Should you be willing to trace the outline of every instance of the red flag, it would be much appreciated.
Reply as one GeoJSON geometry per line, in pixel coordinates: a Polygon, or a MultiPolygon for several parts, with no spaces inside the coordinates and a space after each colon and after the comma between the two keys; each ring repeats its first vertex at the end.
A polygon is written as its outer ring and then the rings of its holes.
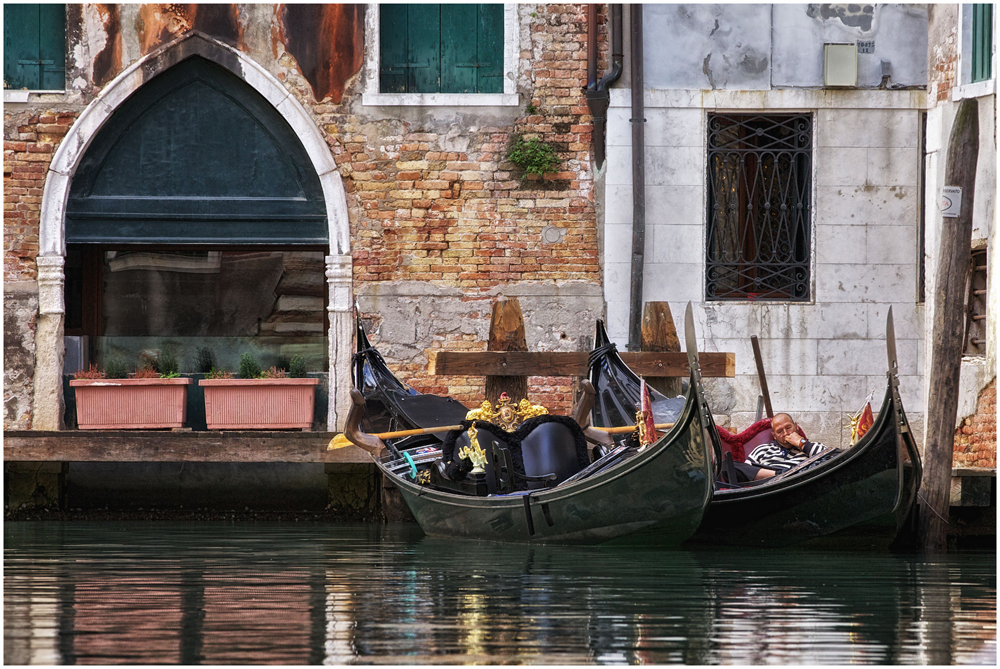
{"type": "Polygon", "coordinates": [[[858,422],[857,433],[857,438],[859,439],[864,436],[867,431],[872,427],[874,421],[873,414],[870,403],[866,402],[858,422]]]}
{"type": "Polygon", "coordinates": [[[657,437],[655,427],[655,422],[653,417],[652,402],[648,387],[644,379],[641,380],[641,401],[640,410],[644,426],[643,443],[648,444],[656,440],[657,437]]]}

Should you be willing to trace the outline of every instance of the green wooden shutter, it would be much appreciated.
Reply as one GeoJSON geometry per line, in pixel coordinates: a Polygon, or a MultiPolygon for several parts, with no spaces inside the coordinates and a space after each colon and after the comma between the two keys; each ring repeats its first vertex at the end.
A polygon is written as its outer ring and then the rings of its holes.
{"type": "Polygon", "coordinates": [[[65,88],[65,4],[4,4],[4,79],[6,88],[40,90],[61,90],[65,88]]]}
{"type": "Polygon", "coordinates": [[[408,20],[407,35],[409,62],[407,91],[413,93],[440,93],[441,73],[441,6],[436,4],[410,4],[408,8],[408,20]]]}
{"type": "Polygon", "coordinates": [[[477,79],[478,59],[476,35],[477,31],[477,6],[465,4],[441,5],[441,82],[440,93],[477,93],[477,79]]]}
{"type": "Polygon", "coordinates": [[[388,93],[501,93],[503,89],[503,4],[398,4],[380,6],[380,92],[388,93]]]}
{"type": "Polygon", "coordinates": [[[408,56],[407,51],[407,4],[380,5],[380,92],[385,93],[407,93],[408,56]]]}
{"type": "Polygon", "coordinates": [[[971,54],[972,65],[971,82],[985,81],[991,78],[992,42],[992,4],[978,3],[973,5],[972,45],[971,54]]]}
{"type": "Polygon", "coordinates": [[[504,10],[502,4],[479,4],[478,9],[478,56],[477,83],[476,92],[483,93],[503,93],[504,10]]]}

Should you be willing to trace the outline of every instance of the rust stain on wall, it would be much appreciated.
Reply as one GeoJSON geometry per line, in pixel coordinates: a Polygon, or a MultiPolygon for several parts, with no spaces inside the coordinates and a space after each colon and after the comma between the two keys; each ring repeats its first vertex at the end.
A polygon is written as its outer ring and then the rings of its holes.
{"type": "Polygon", "coordinates": [[[103,86],[112,80],[122,68],[122,42],[120,18],[118,5],[110,4],[99,4],[96,8],[103,24],[107,40],[103,49],[94,56],[93,69],[93,81],[98,86],[103,86]]]}
{"type": "Polygon", "coordinates": [[[141,23],[139,36],[142,53],[146,54],[163,44],[190,30],[197,30],[232,45],[236,45],[239,39],[238,7],[234,4],[145,4],[140,6],[141,23]]]}
{"type": "Polygon", "coordinates": [[[362,5],[350,4],[307,5],[292,4],[284,6],[280,16],[286,51],[296,59],[299,69],[312,87],[314,97],[318,102],[332,96],[333,103],[340,103],[347,80],[359,71],[363,62],[364,32],[364,11],[362,5]]]}

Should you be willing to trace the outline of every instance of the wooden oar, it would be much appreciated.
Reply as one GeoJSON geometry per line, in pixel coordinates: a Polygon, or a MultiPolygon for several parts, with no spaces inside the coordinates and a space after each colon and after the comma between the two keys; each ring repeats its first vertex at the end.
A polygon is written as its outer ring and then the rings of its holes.
{"type": "MultiPolygon", "coordinates": [[[[381,433],[370,435],[383,440],[426,434],[433,434],[463,429],[463,425],[449,425],[429,428],[415,429],[381,433]]],[[[337,434],[329,443],[328,450],[334,450],[352,445],[349,439],[343,434],[337,434]]],[[[607,427],[590,427],[610,434],[618,434],[630,432],[635,430],[635,426],[607,427]]],[[[667,429],[673,427],[674,423],[666,423],[653,426],[658,430],[667,429]]]]}

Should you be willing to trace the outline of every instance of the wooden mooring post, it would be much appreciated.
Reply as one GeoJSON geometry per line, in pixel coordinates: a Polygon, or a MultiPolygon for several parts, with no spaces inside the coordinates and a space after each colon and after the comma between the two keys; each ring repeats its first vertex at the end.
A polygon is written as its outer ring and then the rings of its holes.
{"type": "MultiPolygon", "coordinates": [[[[659,301],[645,302],[641,325],[640,350],[646,352],[680,352],[681,348],[668,302],[659,301]]],[[[665,376],[646,376],[647,384],[669,397],[675,397],[681,393],[681,378],[665,376]]]]}
{"type": "Polygon", "coordinates": [[[961,208],[957,218],[945,218],[939,240],[939,259],[934,286],[934,306],[930,370],[928,384],[932,394],[929,403],[924,459],[924,470],[921,488],[923,502],[918,525],[919,543],[926,552],[945,552],[950,503],[950,491],[963,338],[965,281],[971,254],[971,234],[979,138],[978,103],[977,99],[966,99],[960,105],[952,126],[946,162],[945,185],[961,187],[961,208]]]}
{"type": "MultiPolygon", "coordinates": [[[[493,305],[487,350],[492,351],[527,351],[525,328],[522,310],[516,297],[500,297],[493,305]]],[[[499,375],[487,374],[485,382],[485,397],[494,406],[505,391],[514,404],[528,397],[527,375],[499,375]]]]}

